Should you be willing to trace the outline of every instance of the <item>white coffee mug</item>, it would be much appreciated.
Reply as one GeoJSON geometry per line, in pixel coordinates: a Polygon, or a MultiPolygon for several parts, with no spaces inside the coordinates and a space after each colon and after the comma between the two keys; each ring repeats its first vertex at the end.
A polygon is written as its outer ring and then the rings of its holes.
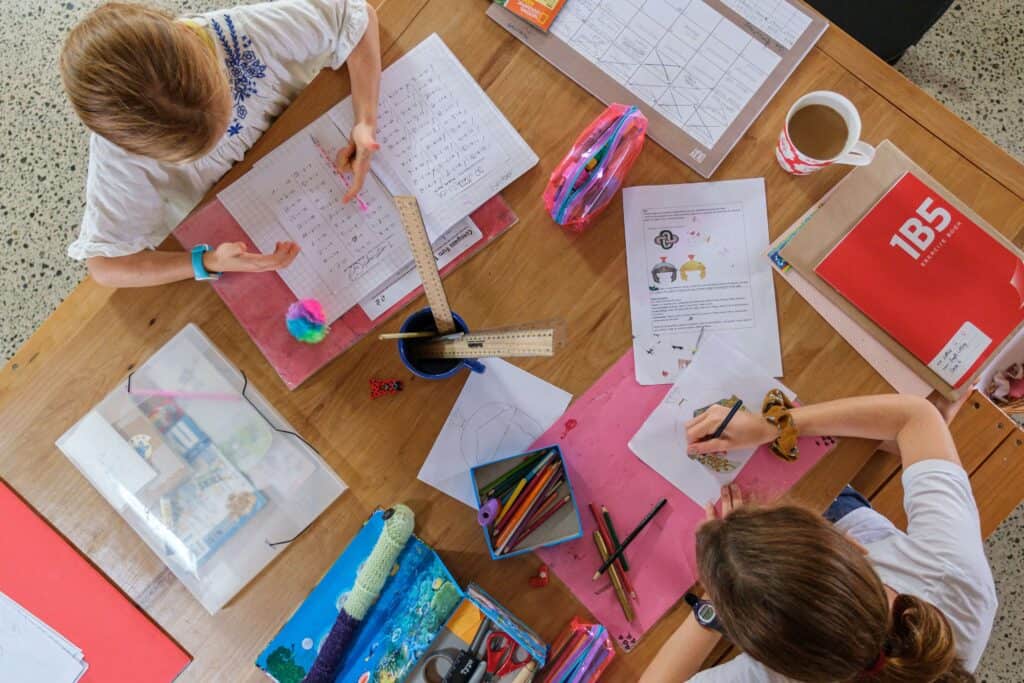
{"type": "Polygon", "coordinates": [[[814,91],[799,98],[788,111],[784,127],[780,134],[776,150],[777,160],[786,172],[796,175],[807,175],[837,163],[858,166],[868,165],[873,160],[875,153],[874,147],[863,141],[859,140],[861,132],[861,120],[856,108],[851,101],[839,93],[828,91],[814,91]],[[790,121],[796,112],[810,105],[822,105],[838,113],[844,121],[847,129],[847,139],[840,153],[829,159],[815,159],[802,152],[793,144],[789,131],[790,121]]]}

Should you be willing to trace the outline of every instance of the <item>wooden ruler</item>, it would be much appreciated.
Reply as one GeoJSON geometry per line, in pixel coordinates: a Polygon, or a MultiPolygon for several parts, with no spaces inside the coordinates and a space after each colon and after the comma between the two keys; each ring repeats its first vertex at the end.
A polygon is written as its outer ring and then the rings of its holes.
{"type": "Polygon", "coordinates": [[[437,265],[422,218],[416,197],[396,195],[394,199],[421,279],[437,330],[441,334],[449,334],[455,332],[456,328],[437,265]]]}
{"type": "Polygon", "coordinates": [[[414,342],[409,345],[410,352],[418,357],[429,358],[468,358],[550,356],[554,355],[556,343],[556,330],[552,328],[541,328],[537,329],[503,330],[472,332],[446,339],[436,338],[414,342]]]}

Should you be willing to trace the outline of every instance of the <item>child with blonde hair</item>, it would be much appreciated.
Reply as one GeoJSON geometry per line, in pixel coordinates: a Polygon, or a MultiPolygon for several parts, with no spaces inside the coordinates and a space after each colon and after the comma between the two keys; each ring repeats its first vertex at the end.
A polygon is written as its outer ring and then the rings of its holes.
{"type": "Polygon", "coordinates": [[[296,244],[280,242],[273,254],[250,253],[242,242],[198,247],[191,252],[154,250],[228,169],[237,162],[321,68],[348,65],[356,123],[337,163],[352,170],[354,181],[344,200],[349,202],[360,189],[374,152],[380,73],[380,49],[376,16],[365,0],[281,0],[182,18],[143,5],[112,2],[99,7],[71,30],[60,56],[61,77],[73,109],[92,132],[86,188],[86,205],[79,236],[67,250],[72,259],[86,260],[91,275],[101,284],[116,287],[157,285],[190,278],[209,279],[227,271],[250,272],[280,269],[290,264],[299,252],[296,244]]]}

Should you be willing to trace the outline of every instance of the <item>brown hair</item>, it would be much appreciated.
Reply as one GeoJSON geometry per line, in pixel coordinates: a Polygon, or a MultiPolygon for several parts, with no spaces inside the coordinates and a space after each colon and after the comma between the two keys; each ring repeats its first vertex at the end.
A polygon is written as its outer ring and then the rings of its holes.
{"type": "Polygon", "coordinates": [[[891,610],[883,584],[863,552],[819,515],[798,506],[782,505],[764,508],[746,506],[736,509],[724,519],[706,522],[697,532],[697,558],[701,579],[730,639],[752,657],[778,673],[800,681],[838,681],[873,680],[889,682],[932,681],[973,681],[956,657],[953,633],[944,615],[931,604],[913,596],[899,594],[891,610]]]}
{"type": "Polygon", "coordinates": [[[113,2],[100,6],[73,28],[64,44],[60,57],[61,77],[72,106],[88,128],[130,152],[164,161],[179,162],[197,158],[208,152],[222,136],[230,119],[232,100],[227,76],[217,57],[203,38],[163,11],[139,5],[113,2]]]}

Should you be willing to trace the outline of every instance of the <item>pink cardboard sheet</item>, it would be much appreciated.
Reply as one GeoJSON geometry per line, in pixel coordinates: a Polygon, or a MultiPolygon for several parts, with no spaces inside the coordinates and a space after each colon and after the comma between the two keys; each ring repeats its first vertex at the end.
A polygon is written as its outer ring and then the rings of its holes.
{"type": "MultiPolygon", "coordinates": [[[[581,539],[536,552],[608,630],[623,650],[628,651],[667,613],[696,581],[695,530],[704,519],[704,510],[635,456],[626,445],[670,389],[669,385],[640,386],[635,382],[633,353],[631,349],[570,407],[560,420],[536,441],[533,448],[558,443],[562,450],[580,509],[584,534],[581,539]],[[627,534],[662,497],[669,502],[631,545],[627,555],[630,565],[629,577],[638,595],[635,622],[627,623],[607,578],[591,581],[600,561],[592,537],[595,525],[587,504],[606,505],[622,537],[627,534]]],[[[836,444],[831,438],[801,438],[799,459],[786,464],[764,447],[758,450],[736,479],[742,490],[763,500],[775,498],[786,491],[836,444]]]]}
{"type": "MultiPolygon", "coordinates": [[[[330,332],[323,342],[311,345],[299,342],[290,336],[284,324],[285,311],[296,298],[278,274],[270,272],[241,274],[229,272],[212,284],[215,290],[254,341],[289,389],[294,389],[329,362],[359,341],[365,335],[388,320],[422,292],[422,286],[416,289],[375,320],[370,320],[361,307],[356,306],[332,323],[330,332]]],[[[256,251],[255,245],[226,208],[216,198],[194,213],[175,229],[174,235],[186,250],[200,243],[216,244],[229,241],[241,241],[256,251]]],[[[519,219],[500,195],[496,195],[469,216],[483,233],[483,238],[440,271],[443,277],[502,234],[519,219]]]]}

